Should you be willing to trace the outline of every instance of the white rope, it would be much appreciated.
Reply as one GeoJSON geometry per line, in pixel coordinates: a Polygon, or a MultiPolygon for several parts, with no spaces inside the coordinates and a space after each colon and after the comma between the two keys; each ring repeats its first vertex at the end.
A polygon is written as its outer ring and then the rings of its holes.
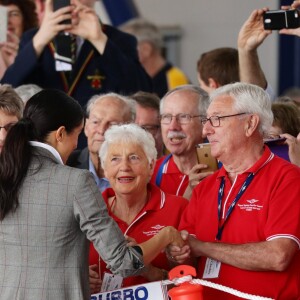
{"type": "Polygon", "coordinates": [[[185,282],[188,282],[192,284],[198,284],[212,288],[226,292],[236,296],[244,299],[255,300],[275,300],[273,299],[259,296],[241,292],[232,288],[227,287],[222,285],[200,279],[192,279],[192,276],[188,275],[189,276],[184,276],[180,278],[176,278],[171,281],[172,280],[167,280],[163,281],[163,284],[172,284],[179,285],[185,282]]]}

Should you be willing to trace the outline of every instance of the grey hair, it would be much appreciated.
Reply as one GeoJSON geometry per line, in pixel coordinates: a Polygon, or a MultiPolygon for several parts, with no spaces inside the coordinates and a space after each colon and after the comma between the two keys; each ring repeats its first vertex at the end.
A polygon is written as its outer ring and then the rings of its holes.
{"type": "Polygon", "coordinates": [[[115,125],[111,127],[105,132],[104,137],[105,139],[100,148],[99,152],[99,156],[101,161],[101,165],[103,166],[107,156],[108,149],[111,144],[120,143],[124,142],[125,143],[132,143],[141,146],[149,162],[155,162],[157,157],[157,151],[155,145],[155,141],[152,135],[146,131],[136,124],[132,123],[131,124],[115,125]]]}
{"type": "Polygon", "coordinates": [[[92,107],[97,103],[101,102],[104,99],[108,97],[112,97],[121,103],[122,103],[128,108],[130,115],[130,120],[127,121],[131,122],[134,122],[136,114],[135,101],[125,96],[116,93],[110,92],[112,93],[109,93],[97,95],[92,96],[90,99],[87,103],[86,108],[86,116],[89,117],[92,107]]]}
{"type": "Polygon", "coordinates": [[[246,83],[236,82],[238,83],[229,84],[221,87],[212,92],[210,96],[210,102],[214,101],[216,97],[223,95],[227,95],[232,97],[234,101],[233,107],[238,114],[243,112],[257,114],[260,120],[258,129],[261,134],[267,133],[272,125],[273,119],[273,114],[271,108],[271,101],[269,96],[263,89],[256,85],[246,83]]]}
{"type": "Polygon", "coordinates": [[[23,115],[24,105],[24,104],[21,98],[12,86],[8,84],[2,84],[4,85],[0,85],[0,110],[4,111],[7,114],[16,116],[19,119],[21,119],[23,115]]]}
{"type": "MultiPolygon", "coordinates": [[[[192,92],[198,95],[198,113],[202,116],[206,116],[206,112],[210,102],[209,101],[209,97],[208,93],[198,86],[197,85],[189,84],[185,84],[187,85],[182,85],[175,88],[167,92],[161,100],[160,103],[160,113],[163,113],[163,108],[165,99],[170,95],[176,93],[176,92],[185,91],[192,92]]],[[[188,107],[188,102],[187,105],[188,107]]]]}
{"type": "Polygon", "coordinates": [[[129,33],[133,35],[137,38],[138,42],[142,42],[145,41],[150,43],[157,49],[162,49],[163,45],[163,38],[161,33],[158,27],[154,24],[142,18],[135,18],[131,20],[130,20],[122,25],[120,27],[121,30],[125,32],[129,33]]]}

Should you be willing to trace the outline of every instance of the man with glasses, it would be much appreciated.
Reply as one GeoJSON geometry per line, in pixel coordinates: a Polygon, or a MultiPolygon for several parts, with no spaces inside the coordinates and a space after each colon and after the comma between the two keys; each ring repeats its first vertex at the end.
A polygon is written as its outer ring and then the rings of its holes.
{"type": "MultiPolygon", "coordinates": [[[[192,85],[182,85],[168,92],[162,99],[160,103],[160,119],[163,141],[165,146],[170,153],[170,155],[165,156],[157,161],[151,181],[162,189],[166,193],[183,196],[189,184],[189,173],[196,170],[205,169],[206,165],[198,164],[195,145],[203,142],[201,118],[205,115],[209,102],[208,94],[199,87],[192,85]]],[[[208,172],[198,173],[197,181],[212,173],[208,172]]]]}
{"type": "MultiPolygon", "coordinates": [[[[211,144],[211,154],[223,163],[222,168],[201,182],[194,190],[190,202],[181,219],[180,229],[187,231],[190,235],[185,234],[189,244],[181,249],[172,247],[168,250],[171,257],[181,264],[196,257],[198,277],[247,293],[275,299],[300,299],[300,279],[299,275],[300,263],[300,169],[275,155],[264,145],[263,136],[271,127],[273,118],[270,99],[264,90],[254,84],[236,83],[221,87],[211,94],[211,102],[207,112],[207,117],[202,119],[203,131],[211,144]]],[[[204,288],[204,299],[236,299],[231,295],[217,290],[204,288]]]]}
{"type": "Polygon", "coordinates": [[[1,153],[7,133],[12,126],[22,117],[24,105],[22,100],[10,85],[0,85],[0,153],[1,153]]]}
{"type": "Polygon", "coordinates": [[[87,107],[87,117],[84,132],[87,138],[88,146],[82,150],[75,150],[70,156],[67,162],[67,165],[82,169],[88,169],[94,176],[96,182],[101,192],[110,186],[108,181],[104,176],[103,170],[100,163],[99,154],[99,150],[104,140],[104,133],[112,125],[134,122],[135,114],[135,109],[133,101],[125,97],[115,93],[110,93],[106,94],[93,96],[88,102],[87,107]]]}
{"type": "Polygon", "coordinates": [[[154,94],[140,91],[130,97],[136,102],[136,112],[135,123],[144,129],[152,135],[154,139],[157,152],[157,159],[163,156],[164,145],[163,144],[159,116],[159,105],[160,101],[159,97],[154,94]]]}

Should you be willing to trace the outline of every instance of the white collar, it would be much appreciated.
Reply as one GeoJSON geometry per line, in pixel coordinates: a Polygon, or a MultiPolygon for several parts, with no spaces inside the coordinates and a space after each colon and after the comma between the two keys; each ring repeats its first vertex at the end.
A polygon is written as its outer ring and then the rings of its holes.
{"type": "Polygon", "coordinates": [[[59,163],[64,165],[64,164],[58,151],[53,147],[48,144],[43,143],[35,141],[29,141],[30,145],[36,147],[40,147],[46,149],[51,152],[57,161],[59,163]]]}

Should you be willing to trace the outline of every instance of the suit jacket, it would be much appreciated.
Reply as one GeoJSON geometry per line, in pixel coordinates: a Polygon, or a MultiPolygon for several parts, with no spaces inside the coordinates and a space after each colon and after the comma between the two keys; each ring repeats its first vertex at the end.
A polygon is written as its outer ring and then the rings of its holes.
{"type": "Polygon", "coordinates": [[[76,168],[89,170],[89,152],[88,147],[83,148],[85,149],[80,150],[76,150],[72,152],[68,159],[66,164],[69,166],[76,168]]]}
{"type": "Polygon", "coordinates": [[[67,76],[65,72],[57,72],[55,69],[54,50],[52,42],[46,47],[39,58],[37,58],[33,46],[32,40],[38,29],[29,30],[25,32],[21,40],[19,52],[14,62],[8,69],[2,78],[1,83],[8,83],[15,87],[24,84],[34,83],[44,88],[54,88],[62,90],[72,96],[84,106],[92,95],[109,92],[114,92],[127,95],[141,90],[148,91],[152,91],[151,80],[139,62],[137,51],[137,42],[135,37],[108,25],[104,25],[103,30],[108,37],[106,48],[102,56],[88,41],[84,41],[78,57],[73,67],[71,74],[67,76]],[[70,78],[69,82],[66,78],[70,78]]]}
{"type": "Polygon", "coordinates": [[[64,300],[75,300],[90,299],[88,276],[88,243],[87,238],[95,244],[98,251],[105,255],[103,259],[108,261],[114,272],[119,272],[123,276],[127,276],[131,273],[135,273],[142,267],[140,255],[133,249],[127,246],[122,233],[115,222],[108,215],[105,203],[89,171],[72,168],[59,164],[48,150],[38,147],[34,151],[34,155],[19,194],[19,206],[14,213],[10,212],[0,224],[0,290],[1,300],[31,300],[35,299],[64,300]]]}

